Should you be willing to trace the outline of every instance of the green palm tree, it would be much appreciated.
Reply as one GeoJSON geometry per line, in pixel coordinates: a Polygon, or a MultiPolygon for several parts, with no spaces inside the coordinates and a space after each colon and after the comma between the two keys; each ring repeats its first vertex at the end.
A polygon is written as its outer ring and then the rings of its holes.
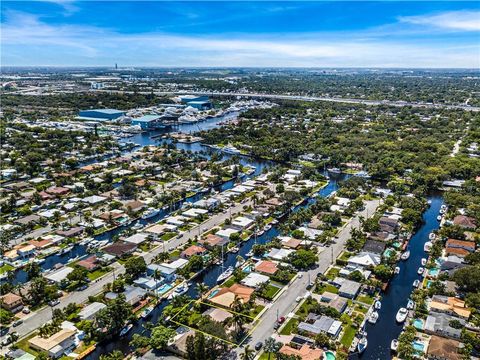
{"type": "Polygon", "coordinates": [[[202,298],[205,293],[209,290],[209,288],[206,284],[202,283],[198,283],[196,287],[197,290],[199,294],[200,298],[202,298]]]}
{"type": "Polygon", "coordinates": [[[242,360],[252,360],[254,357],[254,350],[249,347],[249,345],[247,345],[246,347],[245,345],[244,351],[240,356],[242,360]]]}
{"type": "Polygon", "coordinates": [[[268,353],[268,360],[270,360],[271,355],[272,353],[276,353],[279,351],[281,343],[280,343],[276,341],[271,337],[270,337],[265,340],[264,349],[265,352],[268,353]]]}

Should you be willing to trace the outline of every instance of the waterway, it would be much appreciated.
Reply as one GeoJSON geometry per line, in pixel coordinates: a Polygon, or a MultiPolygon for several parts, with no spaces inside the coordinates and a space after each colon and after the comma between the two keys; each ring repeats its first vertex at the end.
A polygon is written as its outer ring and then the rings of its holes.
{"type": "Polygon", "coordinates": [[[406,307],[409,298],[413,289],[413,282],[423,278],[416,272],[421,265],[421,259],[429,256],[424,250],[424,245],[428,240],[429,233],[439,228],[439,223],[436,219],[443,201],[442,195],[438,193],[432,195],[428,198],[431,202],[431,206],[424,212],[423,217],[424,223],[412,237],[409,242],[408,247],[411,253],[410,258],[406,261],[400,261],[399,265],[400,269],[400,273],[393,278],[383,295],[381,300],[382,306],[379,312],[379,319],[375,325],[367,323],[366,328],[368,343],[368,347],[361,356],[361,360],[378,360],[391,359],[390,344],[393,339],[397,339],[403,328],[404,324],[398,324],[395,319],[397,311],[402,307],[406,307]]]}

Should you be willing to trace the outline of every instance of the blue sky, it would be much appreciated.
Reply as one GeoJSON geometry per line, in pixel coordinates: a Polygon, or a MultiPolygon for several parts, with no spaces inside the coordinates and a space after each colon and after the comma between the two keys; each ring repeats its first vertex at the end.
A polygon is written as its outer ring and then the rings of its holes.
{"type": "Polygon", "coordinates": [[[480,67],[480,2],[362,2],[358,1],[348,2],[235,2],[105,1],[101,2],[91,1],[50,0],[46,1],[1,1],[1,65],[34,66],[110,66],[117,62],[120,66],[207,66],[346,67],[458,67],[469,68],[480,67]]]}

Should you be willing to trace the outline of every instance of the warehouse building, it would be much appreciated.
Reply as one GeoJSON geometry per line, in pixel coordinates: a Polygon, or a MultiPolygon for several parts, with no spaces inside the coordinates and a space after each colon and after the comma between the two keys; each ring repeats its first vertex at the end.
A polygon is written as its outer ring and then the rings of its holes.
{"type": "Polygon", "coordinates": [[[87,110],[80,110],[78,118],[81,119],[86,120],[101,121],[105,121],[114,120],[119,118],[125,115],[124,111],[113,109],[91,109],[87,110]]]}

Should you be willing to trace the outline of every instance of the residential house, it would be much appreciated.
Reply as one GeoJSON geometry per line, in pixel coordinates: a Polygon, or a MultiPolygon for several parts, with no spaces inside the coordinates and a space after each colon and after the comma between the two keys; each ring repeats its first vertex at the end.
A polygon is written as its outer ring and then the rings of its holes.
{"type": "Polygon", "coordinates": [[[200,239],[199,242],[200,243],[206,247],[210,249],[212,249],[216,246],[224,246],[228,244],[230,239],[226,239],[217,235],[212,234],[208,234],[204,239],[200,239]]]}
{"type": "Polygon", "coordinates": [[[76,347],[75,344],[76,331],[69,329],[62,329],[50,336],[45,338],[38,335],[28,340],[29,345],[32,349],[37,350],[41,352],[45,352],[51,357],[55,359],[59,358],[63,355],[70,350],[72,350],[76,347]]]}
{"type": "Polygon", "coordinates": [[[84,268],[89,271],[93,271],[99,268],[100,266],[98,258],[94,255],[92,255],[84,259],[80,260],[76,263],[76,265],[84,268]]]}
{"type": "Polygon", "coordinates": [[[471,310],[468,309],[464,301],[455,297],[449,297],[441,295],[434,295],[429,303],[429,307],[430,311],[444,313],[449,314],[454,316],[458,316],[464,319],[468,320],[471,314],[471,310]]]}
{"type": "Polygon", "coordinates": [[[333,281],[334,283],[339,285],[339,290],[338,294],[343,297],[345,297],[351,299],[355,299],[359,292],[361,287],[361,284],[357,282],[342,278],[337,277],[333,281]]]}
{"type": "Polygon", "coordinates": [[[15,313],[23,309],[23,302],[22,298],[18,295],[11,293],[7,293],[0,298],[0,306],[5,309],[13,313],[15,313]]]}
{"type": "Polygon", "coordinates": [[[233,284],[232,286],[219,289],[217,292],[213,293],[214,295],[209,298],[209,302],[210,301],[215,304],[226,307],[230,307],[237,297],[243,303],[249,302],[251,297],[255,290],[249,287],[238,284],[233,284]]]}
{"type": "Polygon", "coordinates": [[[86,306],[80,311],[78,315],[79,319],[84,320],[93,320],[98,313],[103,309],[106,308],[106,305],[102,303],[98,302],[94,302],[86,306]]]}
{"type": "Polygon", "coordinates": [[[118,257],[122,257],[129,254],[133,253],[137,247],[135,244],[123,242],[116,242],[112,244],[102,248],[101,250],[106,253],[118,257]]]}
{"type": "Polygon", "coordinates": [[[268,276],[264,275],[254,272],[250,272],[246,277],[241,280],[241,284],[253,288],[258,288],[261,284],[266,283],[271,279],[268,276]]]}
{"type": "Polygon", "coordinates": [[[270,275],[274,275],[278,270],[277,263],[268,260],[265,260],[261,261],[255,265],[255,271],[259,273],[270,275]]]}
{"type": "Polygon", "coordinates": [[[456,255],[462,257],[466,256],[470,253],[475,251],[475,249],[476,245],[474,241],[469,241],[453,239],[448,239],[446,243],[446,253],[449,255],[456,255]]]}
{"type": "Polygon", "coordinates": [[[370,267],[374,267],[380,264],[381,262],[381,257],[379,254],[368,252],[360,252],[360,253],[356,255],[349,258],[348,261],[348,265],[352,266],[356,266],[364,268],[370,267]]]}
{"type": "Polygon", "coordinates": [[[458,353],[461,347],[461,343],[458,341],[437,336],[433,335],[430,340],[428,346],[427,350],[426,355],[429,360],[459,360],[463,359],[462,355],[458,353]]]}
{"type": "Polygon", "coordinates": [[[305,344],[298,348],[298,349],[289,345],[284,344],[279,351],[281,353],[288,356],[294,356],[302,359],[303,360],[314,360],[323,359],[323,350],[317,348],[313,348],[306,344],[305,344]]]}
{"type": "Polygon", "coordinates": [[[464,215],[457,215],[453,220],[453,224],[461,227],[466,229],[470,229],[474,230],[477,226],[476,220],[472,217],[471,217],[464,215]]]}
{"type": "Polygon", "coordinates": [[[206,249],[200,246],[194,245],[189,246],[189,247],[182,251],[181,256],[182,258],[186,258],[187,259],[194,255],[201,255],[207,251],[206,249]]]}
{"type": "Polygon", "coordinates": [[[322,332],[327,334],[333,338],[337,338],[342,328],[342,322],[325,315],[320,315],[309,313],[307,317],[306,322],[300,322],[298,325],[298,330],[311,334],[316,335],[320,334],[322,332]]]}
{"type": "Polygon", "coordinates": [[[465,327],[466,321],[463,319],[452,316],[444,313],[440,313],[432,312],[428,316],[425,322],[424,331],[429,334],[433,334],[445,337],[456,339],[460,339],[462,332],[462,328],[465,327]],[[460,328],[456,328],[451,326],[452,321],[456,320],[461,326],[460,328]]]}

